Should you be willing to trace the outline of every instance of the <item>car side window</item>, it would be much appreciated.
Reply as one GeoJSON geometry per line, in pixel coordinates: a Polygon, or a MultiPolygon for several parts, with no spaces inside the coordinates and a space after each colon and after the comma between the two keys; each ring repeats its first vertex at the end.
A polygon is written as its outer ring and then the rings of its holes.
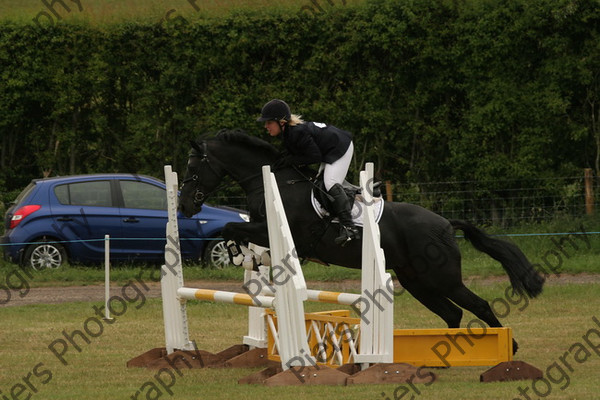
{"type": "Polygon", "coordinates": [[[95,206],[111,207],[112,205],[110,182],[108,181],[91,181],[89,182],[83,182],[61,185],[55,187],[54,191],[57,198],[61,204],[68,205],[95,206]]]}
{"type": "Polygon", "coordinates": [[[120,183],[125,208],[163,210],[167,210],[166,194],[164,189],[148,183],[137,181],[131,181],[121,180],[120,183]]]}

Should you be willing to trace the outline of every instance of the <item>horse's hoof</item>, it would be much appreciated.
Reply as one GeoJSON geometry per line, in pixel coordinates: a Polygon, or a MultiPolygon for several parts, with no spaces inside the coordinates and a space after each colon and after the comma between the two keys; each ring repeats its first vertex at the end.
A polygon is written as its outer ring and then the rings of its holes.
{"type": "Polygon", "coordinates": [[[240,266],[242,264],[244,256],[240,254],[240,255],[234,257],[230,257],[231,259],[231,263],[236,266],[240,266]]]}
{"type": "Polygon", "coordinates": [[[265,250],[261,255],[261,264],[265,265],[266,266],[271,266],[271,261],[270,252],[267,250],[265,250]]]}
{"type": "Polygon", "coordinates": [[[256,258],[254,256],[250,256],[249,259],[245,259],[242,263],[242,267],[247,270],[249,271],[253,271],[258,272],[259,270],[258,265],[259,267],[259,263],[256,262],[256,258]]]}

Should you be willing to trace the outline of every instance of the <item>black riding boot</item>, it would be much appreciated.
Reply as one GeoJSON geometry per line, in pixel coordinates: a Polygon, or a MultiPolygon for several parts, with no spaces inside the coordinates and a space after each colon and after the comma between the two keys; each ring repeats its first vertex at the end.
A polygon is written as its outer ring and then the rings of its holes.
{"type": "Polygon", "coordinates": [[[351,215],[351,207],[346,194],[343,188],[340,184],[335,184],[327,193],[332,196],[333,199],[331,204],[335,215],[337,216],[340,223],[340,235],[335,240],[336,244],[343,246],[352,239],[360,239],[360,232],[353,223],[351,215]]]}

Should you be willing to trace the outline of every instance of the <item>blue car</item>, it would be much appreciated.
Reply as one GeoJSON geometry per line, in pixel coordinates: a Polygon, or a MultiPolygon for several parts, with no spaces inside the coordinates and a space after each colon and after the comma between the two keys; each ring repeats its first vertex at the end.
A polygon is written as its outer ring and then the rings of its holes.
{"type": "MultiPolygon", "coordinates": [[[[37,269],[58,267],[66,262],[88,264],[104,261],[105,235],[110,235],[110,261],[130,261],[163,262],[166,239],[167,205],[165,183],[155,178],[130,174],[95,174],[41,179],[34,179],[19,195],[5,215],[5,232],[1,239],[5,259],[37,269]]],[[[180,215],[178,220],[182,257],[187,260],[201,261],[219,268],[229,265],[229,260],[225,244],[218,236],[227,222],[246,222],[250,219],[245,212],[229,208],[204,206],[201,212],[188,219],[180,215]]]]}

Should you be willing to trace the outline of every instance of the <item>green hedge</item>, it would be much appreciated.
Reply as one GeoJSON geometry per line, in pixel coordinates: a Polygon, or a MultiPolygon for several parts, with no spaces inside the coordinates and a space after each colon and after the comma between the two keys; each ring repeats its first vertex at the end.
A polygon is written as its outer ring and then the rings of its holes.
{"type": "Polygon", "coordinates": [[[162,165],[169,163],[182,172],[186,162],[189,140],[208,131],[238,127],[265,138],[262,126],[254,121],[263,103],[274,97],[282,98],[309,120],[328,122],[354,132],[357,156],[350,179],[365,161],[375,161],[379,176],[396,182],[511,178],[526,179],[577,174],[585,167],[598,168],[598,147],[600,143],[600,37],[599,33],[600,7],[595,0],[502,0],[498,1],[374,0],[359,6],[332,7],[320,15],[240,12],[226,18],[191,21],[176,19],[160,24],[121,24],[102,27],[62,23],[50,26],[4,22],[0,24],[0,137],[0,184],[3,192],[24,186],[31,178],[50,175],[95,172],[134,172],[162,176],[162,165]]]}

